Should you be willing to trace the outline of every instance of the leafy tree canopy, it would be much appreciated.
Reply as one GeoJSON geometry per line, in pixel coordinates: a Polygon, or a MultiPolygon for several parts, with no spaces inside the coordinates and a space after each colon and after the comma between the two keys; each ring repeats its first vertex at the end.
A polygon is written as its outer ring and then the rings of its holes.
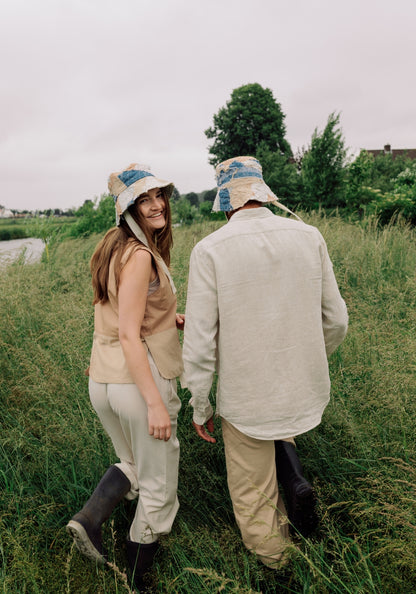
{"type": "Polygon", "coordinates": [[[194,192],[189,192],[184,196],[186,200],[188,200],[192,206],[196,206],[196,208],[199,204],[199,202],[198,195],[194,192]]]}
{"type": "Polygon", "coordinates": [[[171,201],[176,201],[180,199],[180,194],[176,186],[174,186],[171,197],[171,201]]]}
{"type": "Polygon", "coordinates": [[[174,217],[175,222],[182,224],[189,225],[194,221],[197,211],[196,206],[192,205],[189,200],[185,197],[181,197],[178,201],[175,202],[172,210],[174,217]]]}
{"type": "Polygon", "coordinates": [[[393,191],[382,193],[379,189],[373,190],[374,197],[373,201],[369,204],[368,212],[374,212],[377,216],[379,223],[383,224],[387,224],[400,218],[413,225],[416,225],[416,161],[413,161],[402,171],[392,181],[394,187],[393,191]]]}
{"type": "Polygon", "coordinates": [[[262,141],[259,146],[255,155],[261,164],[263,173],[263,178],[266,183],[276,195],[278,199],[290,208],[296,207],[299,202],[299,197],[300,181],[296,165],[295,163],[289,161],[283,154],[278,151],[273,152],[268,148],[266,143],[262,141]]]}
{"type": "Polygon", "coordinates": [[[363,149],[358,156],[349,165],[346,170],[346,190],[345,195],[346,203],[351,211],[355,211],[359,214],[363,214],[365,205],[374,200],[374,193],[371,188],[370,180],[374,164],[374,156],[363,149]]]}
{"type": "Polygon", "coordinates": [[[391,215],[390,209],[397,206],[396,199],[392,199],[392,193],[403,193],[404,186],[399,187],[403,180],[408,180],[408,174],[415,168],[415,163],[405,155],[401,155],[393,159],[392,155],[381,152],[375,156],[365,150],[361,150],[360,154],[347,166],[346,189],[346,203],[350,210],[363,214],[367,204],[372,203],[378,206],[383,195],[387,193],[390,197],[386,204],[389,208],[385,220],[389,222],[391,215]]]}
{"type": "Polygon", "coordinates": [[[267,148],[273,152],[278,151],[287,156],[291,156],[292,152],[289,144],[285,137],[286,130],[284,122],[285,116],[282,111],[280,104],[276,102],[270,89],[264,88],[258,83],[244,85],[233,90],[230,101],[213,116],[213,126],[204,131],[208,139],[214,139],[213,143],[209,150],[211,157],[209,161],[214,166],[226,159],[243,155],[255,155],[261,142],[266,143],[267,148]]]}
{"type": "Polygon", "coordinates": [[[86,199],[84,203],[75,213],[77,220],[70,228],[70,235],[75,237],[86,236],[95,233],[106,231],[115,225],[115,210],[113,196],[104,194],[98,199],[97,197],[94,201],[86,199]]]}
{"type": "Polygon", "coordinates": [[[373,158],[372,165],[370,172],[370,178],[369,182],[371,187],[379,189],[383,192],[387,192],[394,189],[394,181],[399,174],[412,164],[412,160],[405,156],[401,155],[393,159],[392,154],[385,154],[381,152],[373,158]]]}
{"type": "Polygon", "coordinates": [[[208,190],[204,192],[203,197],[203,202],[208,202],[213,203],[215,199],[217,193],[217,189],[215,187],[214,189],[208,190]]]}
{"type": "Polygon", "coordinates": [[[314,208],[320,206],[331,208],[345,206],[344,187],[346,152],[342,131],[339,125],[340,115],[331,112],[324,130],[320,133],[316,128],[312,136],[311,145],[302,159],[301,174],[303,201],[306,206],[314,208]]]}

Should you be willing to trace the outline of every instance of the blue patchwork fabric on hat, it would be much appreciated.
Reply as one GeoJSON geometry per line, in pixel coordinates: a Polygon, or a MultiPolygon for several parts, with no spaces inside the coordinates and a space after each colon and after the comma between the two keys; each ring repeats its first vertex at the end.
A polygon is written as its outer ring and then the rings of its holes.
{"type": "Polygon", "coordinates": [[[109,191],[115,200],[116,216],[116,223],[118,227],[120,223],[120,218],[135,201],[141,195],[155,188],[166,188],[167,198],[171,198],[174,186],[172,183],[156,178],[148,166],[133,163],[124,170],[119,172],[112,173],[109,177],[108,184],[109,191]]]}

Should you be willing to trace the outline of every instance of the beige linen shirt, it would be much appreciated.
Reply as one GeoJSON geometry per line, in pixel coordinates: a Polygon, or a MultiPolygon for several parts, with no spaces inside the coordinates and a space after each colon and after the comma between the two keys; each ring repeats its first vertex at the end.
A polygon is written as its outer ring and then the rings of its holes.
{"type": "Polygon", "coordinates": [[[347,331],[348,317],[345,303],[340,294],[324,239],[316,228],[297,221],[274,215],[265,207],[236,211],[227,224],[198,243],[191,253],[183,351],[185,382],[192,395],[191,403],[194,408],[194,422],[204,424],[213,413],[208,398],[216,370],[218,374],[216,413],[250,437],[269,440],[282,439],[301,434],[318,425],[329,399],[330,383],[327,358],[343,340],[347,331]]]}

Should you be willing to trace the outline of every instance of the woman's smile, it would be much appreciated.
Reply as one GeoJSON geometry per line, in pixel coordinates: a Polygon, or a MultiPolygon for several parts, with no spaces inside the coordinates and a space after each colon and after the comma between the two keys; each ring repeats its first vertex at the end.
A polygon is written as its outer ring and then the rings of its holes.
{"type": "Polygon", "coordinates": [[[164,227],[166,222],[165,217],[165,213],[166,207],[163,193],[160,188],[154,188],[139,196],[137,200],[137,206],[142,215],[147,221],[150,226],[155,229],[159,229],[164,227]]]}

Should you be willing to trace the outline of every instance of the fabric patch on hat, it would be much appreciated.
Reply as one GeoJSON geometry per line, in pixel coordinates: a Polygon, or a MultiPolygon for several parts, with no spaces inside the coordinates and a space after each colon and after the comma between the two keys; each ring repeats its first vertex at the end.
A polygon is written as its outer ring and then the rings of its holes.
{"type": "Polygon", "coordinates": [[[154,177],[153,173],[143,170],[126,170],[121,173],[118,177],[127,187],[139,180],[149,176],[154,177]]]}
{"type": "Polygon", "coordinates": [[[226,170],[221,171],[218,175],[218,182],[217,180],[218,187],[222,186],[228,183],[230,180],[239,178],[248,177],[254,177],[262,179],[262,175],[260,171],[253,170],[252,166],[249,167],[242,163],[237,161],[233,161],[227,168],[226,170]]]}
{"type": "Polygon", "coordinates": [[[231,211],[232,209],[229,190],[225,188],[226,189],[221,189],[219,192],[220,206],[220,210],[223,211],[231,211]]]}

